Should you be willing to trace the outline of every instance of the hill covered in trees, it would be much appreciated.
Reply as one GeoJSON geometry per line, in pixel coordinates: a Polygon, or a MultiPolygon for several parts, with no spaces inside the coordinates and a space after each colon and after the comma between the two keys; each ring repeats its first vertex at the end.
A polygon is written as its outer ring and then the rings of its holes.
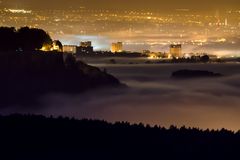
{"type": "Polygon", "coordinates": [[[52,45],[52,40],[48,33],[45,31],[41,29],[35,28],[24,27],[17,29],[13,27],[0,27],[0,51],[30,51],[42,49],[43,45],[50,46],[52,45]]]}
{"type": "Polygon", "coordinates": [[[57,118],[30,115],[26,116],[18,115],[13,115],[9,116],[0,116],[0,148],[1,156],[7,155],[7,159],[33,159],[38,160],[43,159],[45,160],[60,159],[72,160],[77,159],[160,159],[177,160],[175,159],[187,160],[234,159],[238,158],[240,146],[240,132],[235,133],[224,129],[218,131],[208,130],[201,130],[194,128],[188,128],[184,127],[178,128],[172,126],[168,129],[159,126],[151,127],[147,125],[139,124],[130,124],[126,122],[117,122],[113,124],[104,121],[83,119],[79,120],[61,117],[57,118]]]}
{"type": "Polygon", "coordinates": [[[33,104],[38,96],[49,93],[60,93],[77,94],[90,89],[101,87],[118,87],[123,86],[115,77],[95,67],[90,66],[80,61],[76,61],[75,57],[69,54],[65,54],[61,52],[53,51],[44,52],[40,50],[43,46],[47,46],[51,47],[52,43],[51,37],[44,30],[32,28],[24,27],[17,30],[14,28],[1,27],[0,30],[0,76],[1,74],[0,83],[0,97],[1,95],[0,107],[11,105],[29,105],[33,104]]]}

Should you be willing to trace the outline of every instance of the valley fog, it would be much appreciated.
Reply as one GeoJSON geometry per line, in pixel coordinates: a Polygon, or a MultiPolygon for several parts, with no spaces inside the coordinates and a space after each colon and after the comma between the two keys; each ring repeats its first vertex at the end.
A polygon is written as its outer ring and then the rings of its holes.
{"type": "Polygon", "coordinates": [[[77,95],[68,95],[55,93],[39,97],[39,107],[22,107],[14,106],[1,109],[1,113],[7,114],[16,113],[24,113],[39,114],[59,116],[59,115],[80,118],[103,119],[110,122],[121,121],[128,121],[131,123],[141,123],[155,125],[155,124],[167,127],[171,125],[176,125],[180,127],[184,125],[188,127],[198,127],[204,129],[209,128],[218,129],[225,128],[237,131],[240,129],[240,98],[240,64],[235,63],[229,64],[114,64],[94,63],[92,60],[91,64],[100,68],[115,76],[122,82],[128,85],[128,89],[113,89],[107,88],[90,91],[77,95]],[[225,75],[219,78],[206,78],[178,80],[171,78],[171,72],[182,69],[195,69],[212,71],[225,75]]]}

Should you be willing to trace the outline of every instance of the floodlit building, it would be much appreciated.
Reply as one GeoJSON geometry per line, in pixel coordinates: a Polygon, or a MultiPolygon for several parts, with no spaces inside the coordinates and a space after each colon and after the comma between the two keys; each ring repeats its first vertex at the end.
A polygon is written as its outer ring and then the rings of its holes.
{"type": "Polygon", "coordinates": [[[85,42],[80,42],[80,47],[92,47],[92,42],[90,41],[83,41],[85,42]]]}
{"type": "Polygon", "coordinates": [[[63,51],[63,47],[62,43],[58,40],[54,40],[52,46],[51,50],[61,52],[63,51]]]}
{"type": "Polygon", "coordinates": [[[75,45],[64,45],[63,48],[63,52],[68,53],[76,54],[77,50],[77,46],[75,45]]]}
{"type": "Polygon", "coordinates": [[[177,58],[182,57],[182,45],[180,44],[176,44],[178,45],[170,45],[170,53],[171,57],[173,57],[177,58]]]}
{"type": "Polygon", "coordinates": [[[112,53],[121,52],[123,51],[123,43],[122,42],[118,42],[116,43],[112,43],[111,50],[112,53]]]}
{"type": "Polygon", "coordinates": [[[93,52],[93,47],[92,46],[90,47],[83,47],[79,46],[78,48],[77,46],[77,54],[92,54],[93,52]]]}
{"type": "Polygon", "coordinates": [[[84,42],[80,42],[80,46],[77,47],[77,52],[76,50],[77,54],[92,54],[93,53],[93,49],[92,42],[90,41],[86,41],[84,42]]]}

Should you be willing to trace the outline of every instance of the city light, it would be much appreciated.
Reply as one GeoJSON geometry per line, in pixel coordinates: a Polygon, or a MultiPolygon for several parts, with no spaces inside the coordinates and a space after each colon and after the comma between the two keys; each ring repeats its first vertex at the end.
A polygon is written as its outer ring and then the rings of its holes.
{"type": "MultiPolygon", "coordinates": [[[[225,11],[223,10],[217,14],[209,12],[205,14],[197,13],[188,8],[173,10],[171,13],[163,14],[157,11],[151,11],[143,10],[139,11],[135,10],[126,10],[118,11],[103,9],[89,9],[85,7],[73,10],[62,9],[62,10],[53,9],[45,11],[43,10],[36,10],[18,9],[6,8],[1,10],[3,17],[0,21],[1,24],[7,26],[23,26],[27,25],[33,27],[47,29],[51,36],[55,39],[59,39],[66,45],[77,45],[81,41],[89,40],[93,42],[94,50],[101,50],[110,51],[112,43],[120,41],[124,43],[124,50],[135,52],[141,52],[144,50],[151,50],[151,52],[169,52],[169,45],[174,44],[181,44],[184,46],[181,53],[205,53],[212,54],[221,52],[222,48],[216,47],[216,43],[221,43],[226,46],[230,50],[220,55],[230,56],[232,55],[239,56],[238,48],[239,44],[239,36],[235,36],[240,34],[240,23],[239,18],[240,14],[237,10],[225,11]]],[[[122,52],[123,48],[117,51],[122,52]]]]}
{"type": "Polygon", "coordinates": [[[5,9],[6,12],[17,13],[27,14],[31,14],[33,12],[31,10],[17,9],[5,9]]]}

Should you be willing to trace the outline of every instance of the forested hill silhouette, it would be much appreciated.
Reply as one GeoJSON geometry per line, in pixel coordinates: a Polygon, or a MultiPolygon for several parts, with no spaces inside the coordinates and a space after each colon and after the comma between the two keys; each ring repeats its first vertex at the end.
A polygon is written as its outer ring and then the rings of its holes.
{"type": "Polygon", "coordinates": [[[141,124],[135,124],[131,125],[126,122],[117,122],[113,124],[97,120],[79,120],[61,117],[57,118],[29,115],[25,116],[21,115],[12,115],[10,116],[0,116],[0,147],[1,156],[5,155],[9,156],[5,159],[31,159],[38,160],[43,159],[45,160],[62,159],[70,160],[79,159],[163,159],[173,160],[177,159],[184,160],[204,160],[235,159],[239,157],[240,141],[240,132],[235,133],[224,129],[218,131],[208,130],[201,130],[193,128],[189,128],[183,127],[179,129],[173,126],[168,129],[156,126],[152,127],[141,124]]]}
{"type": "Polygon", "coordinates": [[[48,33],[45,31],[41,29],[25,27],[23,27],[17,30],[16,28],[12,27],[0,27],[0,51],[33,51],[39,49],[41,49],[43,45],[50,46],[52,45],[52,40],[48,33]]]}
{"type": "Polygon", "coordinates": [[[75,57],[69,54],[63,54],[62,52],[52,51],[45,52],[40,50],[43,46],[47,47],[51,47],[52,43],[51,37],[44,30],[25,27],[19,29],[3,27],[0,30],[0,76],[1,74],[0,83],[0,97],[1,95],[0,107],[11,105],[33,105],[38,96],[48,93],[57,92],[74,94],[84,92],[82,91],[99,87],[117,87],[124,86],[115,77],[95,67],[90,66],[80,61],[76,61],[75,57]]]}

